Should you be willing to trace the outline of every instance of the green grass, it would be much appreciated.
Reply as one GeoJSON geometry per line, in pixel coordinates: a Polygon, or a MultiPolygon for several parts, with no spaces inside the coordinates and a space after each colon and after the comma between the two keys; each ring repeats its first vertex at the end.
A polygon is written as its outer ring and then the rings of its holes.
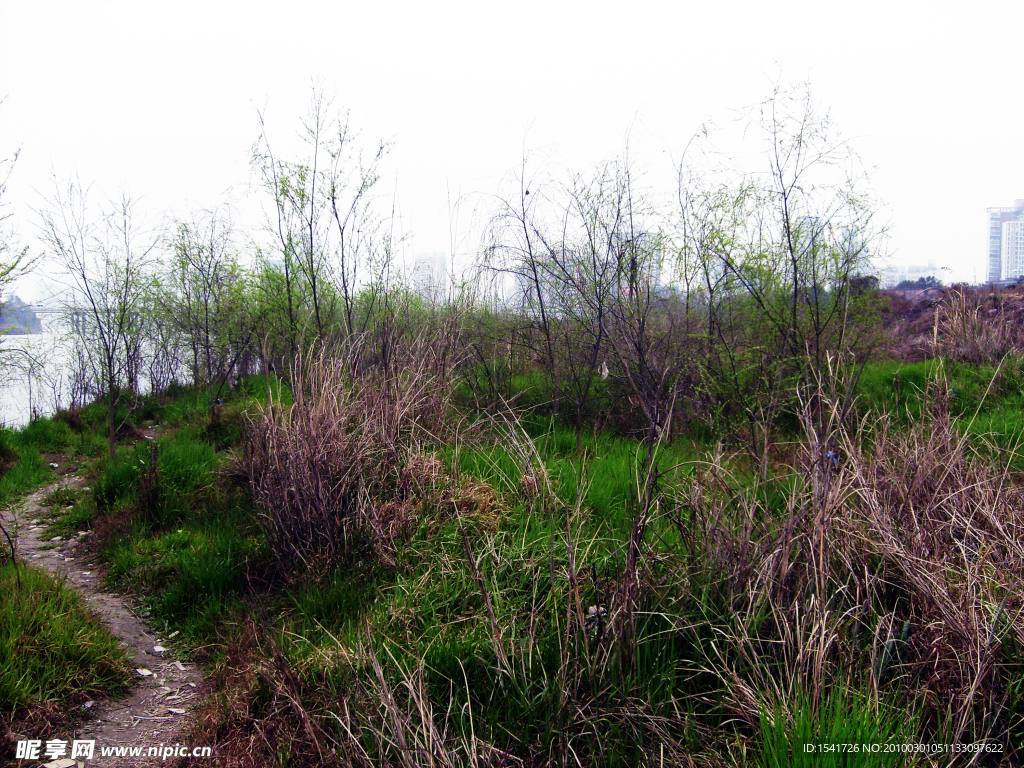
{"type": "Polygon", "coordinates": [[[856,391],[861,409],[889,413],[902,423],[920,420],[926,407],[943,403],[955,417],[970,419],[976,413],[994,413],[1007,410],[1017,414],[1024,410],[1024,391],[1021,387],[1020,363],[1009,358],[1000,368],[933,359],[914,363],[902,363],[895,361],[880,361],[865,365],[856,391]]]}
{"type": "Polygon", "coordinates": [[[51,481],[55,476],[42,454],[60,451],[74,443],[75,436],[66,424],[50,419],[37,419],[17,431],[0,427],[0,506],[7,506],[25,494],[51,481]]]}
{"type": "MultiPolygon", "coordinates": [[[[557,495],[565,503],[571,506],[582,496],[582,505],[591,517],[607,530],[621,532],[628,524],[632,501],[637,498],[638,477],[643,475],[646,449],[635,440],[614,434],[586,432],[581,439],[582,456],[577,456],[577,438],[575,430],[549,419],[533,418],[522,421],[526,432],[534,440],[557,495]]],[[[484,481],[503,492],[513,493],[518,490],[522,473],[513,452],[497,442],[486,446],[473,445],[459,449],[458,460],[460,470],[484,481]]],[[[678,465],[702,457],[701,446],[684,437],[660,448],[658,466],[662,473],[678,465]]],[[[441,453],[449,463],[455,461],[455,450],[449,449],[441,453]]]]}
{"type": "Polygon", "coordinates": [[[0,506],[7,506],[22,496],[55,479],[55,474],[43,454],[63,452],[77,455],[83,443],[79,436],[65,423],[58,419],[35,419],[21,429],[15,430],[0,428],[0,506]]]}
{"type": "Polygon", "coordinates": [[[877,714],[867,696],[849,691],[840,684],[815,711],[811,697],[804,693],[792,697],[788,704],[788,713],[781,708],[773,712],[762,711],[760,727],[760,751],[757,768],[893,768],[910,765],[916,756],[898,751],[885,752],[885,748],[914,743],[915,718],[883,704],[877,714]]]}
{"type": "Polygon", "coordinates": [[[91,529],[96,515],[96,507],[94,499],[90,497],[84,497],[76,501],[70,509],[65,508],[55,512],[46,530],[46,537],[60,536],[69,537],[80,531],[91,529]]]}
{"type": "Polygon", "coordinates": [[[74,441],[74,435],[69,426],[65,423],[48,418],[32,420],[19,431],[19,440],[25,445],[31,445],[41,452],[55,452],[63,450],[74,441]]]}
{"type": "Polygon", "coordinates": [[[40,503],[45,507],[54,508],[60,507],[63,508],[72,506],[80,501],[83,496],[82,492],[78,489],[66,486],[62,486],[54,489],[44,496],[40,503]]]}
{"type": "Polygon", "coordinates": [[[40,571],[7,563],[0,568],[0,707],[11,709],[32,704],[69,701],[82,694],[93,696],[120,692],[130,688],[129,666],[118,641],[84,606],[77,593],[40,571]]]}
{"type": "Polygon", "coordinates": [[[99,476],[92,484],[93,493],[98,507],[102,509],[110,509],[127,500],[134,501],[137,495],[137,484],[145,469],[150,456],[148,445],[136,445],[134,446],[121,446],[116,450],[113,460],[102,459],[98,462],[99,476]]]}
{"type": "Polygon", "coordinates": [[[93,496],[78,488],[62,486],[53,490],[42,499],[42,505],[49,510],[49,522],[46,533],[46,537],[61,536],[68,537],[79,531],[90,529],[96,509],[93,496]]]}
{"type": "Polygon", "coordinates": [[[208,443],[184,437],[177,437],[158,444],[158,462],[161,479],[167,488],[178,494],[189,495],[208,482],[218,463],[214,447],[208,443]]]}
{"type": "MultiPolygon", "coordinates": [[[[216,637],[218,624],[240,607],[248,590],[247,569],[261,570],[255,564],[267,558],[265,542],[245,498],[220,490],[184,496],[169,485],[165,494],[163,514],[156,520],[137,517],[125,535],[111,538],[101,550],[107,564],[110,585],[132,589],[153,613],[156,620],[168,622],[182,631],[185,638],[201,644],[216,637]]],[[[130,517],[134,511],[131,506],[108,509],[107,515],[130,517]]],[[[210,479],[187,475],[191,480],[210,479]]]]}
{"type": "Polygon", "coordinates": [[[38,450],[34,446],[21,444],[18,448],[18,460],[14,466],[6,470],[0,478],[0,505],[5,507],[13,503],[22,496],[51,481],[56,477],[52,469],[43,459],[38,450]]]}
{"type": "MultiPolygon", "coordinates": [[[[360,621],[368,615],[393,578],[368,563],[363,567],[342,567],[318,580],[307,580],[290,588],[280,603],[282,617],[280,625],[295,636],[303,638],[310,647],[318,647],[331,641],[331,637],[343,634],[354,636],[358,631],[360,621]]],[[[302,656],[301,648],[297,648],[302,656]]]]}
{"type": "Polygon", "coordinates": [[[916,363],[881,361],[866,365],[857,389],[858,404],[862,412],[888,413],[900,427],[920,421],[929,408],[947,409],[958,427],[978,445],[998,449],[989,459],[999,464],[1008,464],[1014,471],[1024,471],[1024,392],[1020,359],[1007,358],[1001,366],[977,365],[935,359],[916,363]]]}

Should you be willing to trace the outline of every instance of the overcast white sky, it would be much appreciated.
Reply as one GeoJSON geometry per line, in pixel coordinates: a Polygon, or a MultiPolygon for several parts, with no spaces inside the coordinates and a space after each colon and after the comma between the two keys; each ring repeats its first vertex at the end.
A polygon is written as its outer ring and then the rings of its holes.
{"type": "Polygon", "coordinates": [[[675,164],[691,136],[706,119],[728,124],[738,111],[765,98],[778,78],[784,83],[808,82],[867,166],[891,230],[889,249],[900,263],[937,262],[947,279],[985,279],[986,209],[1024,197],[1024,109],[1019,93],[1024,2],[991,2],[969,9],[966,3],[912,2],[601,2],[522,1],[514,3],[334,2],[23,2],[0,0],[0,136],[0,156],[23,149],[8,191],[24,242],[34,238],[32,210],[49,187],[50,169],[63,178],[74,172],[108,195],[126,186],[155,214],[212,206],[249,185],[249,153],[259,131],[256,109],[265,107],[272,136],[284,148],[293,139],[316,78],[350,114],[369,145],[382,137],[395,143],[381,191],[396,197],[410,252],[451,251],[449,200],[470,200],[455,224],[459,250],[470,250],[469,210],[520,166],[526,151],[557,175],[562,167],[583,171],[621,151],[629,131],[632,155],[647,169],[651,182],[671,186],[675,164]]]}

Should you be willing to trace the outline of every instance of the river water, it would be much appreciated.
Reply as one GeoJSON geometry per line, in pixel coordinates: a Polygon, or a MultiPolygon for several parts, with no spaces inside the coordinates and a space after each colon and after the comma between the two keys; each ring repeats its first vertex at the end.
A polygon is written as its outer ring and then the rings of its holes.
{"type": "Polygon", "coordinates": [[[33,413],[39,416],[53,415],[59,407],[67,405],[68,376],[70,368],[64,334],[53,332],[44,332],[39,334],[0,337],[0,426],[17,427],[26,425],[33,413]]]}

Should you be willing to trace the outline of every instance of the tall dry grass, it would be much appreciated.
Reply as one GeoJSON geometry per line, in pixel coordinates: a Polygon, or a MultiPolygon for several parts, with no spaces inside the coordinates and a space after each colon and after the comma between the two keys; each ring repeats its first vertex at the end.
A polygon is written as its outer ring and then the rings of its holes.
{"type": "Polygon", "coordinates": [[[985,743],[1003,746],[1004,753],[960,755],[940,764],[993,764],[1022,757],[1012,736],[1023,725],[1017,692],[1024,627],[1024,492],[1005,470],[991,465],[992,448],[970,443],[954,426],[938,399],[925,421],[898,431],[883,414],[846,427],[837,401],[820,397],[825,413],[804,414],[808,435],[789,469],[768,481],[735,477],[719,457],[702,468],[699,481],[681,489],[676,501],[679,519],[688,519],[690,585],[706,583],[717,597],[707,617],[717,636],[694,669],[716,675],[737,723],[753,732],[765,714],[792,719],[803,700],[822,713],[834,692],[853,691],[879,714],[896,705],[921,732],[907,735],[944,744],[985,743]],[[812,420],[827,428],[810,429],[812,420]]]}
{"type": "Polygon", "coordinates": [[[400,485],[407,454],[420,442],[437,443],[447,438],[452,384],[450,376],[451,361],[443,359],[451,350],[441,340],[424,335],[394,346],[389,367],[365,367],[360,361],[356,343],[320,352],[297,362],[292,373],[293,405],[286,406],[272,396],[250,418],[244,442],[244,468],[254,499],[260,507],[270,547],[284,574],[326,567],[338,562],[354,543],[369,537],[385,559],[402,524],[400,519],[379,516],[377,500],[393,496],[400,485]]]}
{"type": "MultiPolygon", "coordinates": [[[[898,661],[892,673],[904,676],[918,694],[925,716],[949,743],[1007,739],[1008,691],[1007,649],[1020,649],[1024,640],[1024,490],[1005,472],[991,466],[953,427],[948,415],[939,415],[926,428],[894,431],[885,420],[878,426],[870,457],[853,455],[850,486],[856,491],[856,516],[847,522],[845,555],[861,565],[875,564],[876,591],[887,590],[889,600],[875,600],[884,607],[876,633],[891,643],[900,632],[898,661]]],[[[875,666],[875,685],[883,684],[882,657],[875,666]]]]}
{"type": "Polygon", "coordinates": [[[1024,350],[1024,306],[1016,293],[985,294],[981,289],[957,286],[948,290],[944,301],[935,307],[934,344],[938,353],[954,360],[977,363],[997,362],[1008,354],[1024,350]]]}

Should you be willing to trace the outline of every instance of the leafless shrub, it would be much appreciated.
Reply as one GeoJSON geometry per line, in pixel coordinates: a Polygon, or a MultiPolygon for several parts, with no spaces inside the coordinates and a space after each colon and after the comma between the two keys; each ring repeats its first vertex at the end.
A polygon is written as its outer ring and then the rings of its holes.
{"type": "Polygon", "coordinates": [[[371,535],[380,554],[386,555],[396,531],[395,526],[382,523],[377,513],[378,501],[390,500],[400,486],[408,447],[424,440],[435,441],[446,431],[450,391],[448,381],[434,374],[437,367],[429,339],[419,338],[402,350],[402,364],[391,369],[398,372],[386,376],[374,368],[357,373],[355,344],[297,363],[293,375],[294,404],[288,408],[273,399],[251,419],[245,442],[245,469],[254,498],[261,508],[271,549],[285,573],[337,562],[357,536],[371,535]]]}

